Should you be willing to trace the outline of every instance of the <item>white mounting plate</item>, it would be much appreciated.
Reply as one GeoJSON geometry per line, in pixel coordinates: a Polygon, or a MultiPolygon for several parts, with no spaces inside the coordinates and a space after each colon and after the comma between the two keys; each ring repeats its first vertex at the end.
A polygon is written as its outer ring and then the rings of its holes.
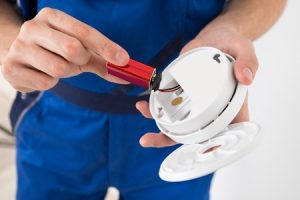
{"type": "Polygon", "coordinates": [[[183,145],[170,154],[162,163],[160,168],[159,175],[163,180],[173,182],[189,180],[201,177],[211,173],[227,165],[240,158],[254,147],[258,140],[260,127],[256,123],[248,122],[243,122],[230,125],[223,131],[216,136],[207,141],[200,144],[195,144],[183,145]]]}

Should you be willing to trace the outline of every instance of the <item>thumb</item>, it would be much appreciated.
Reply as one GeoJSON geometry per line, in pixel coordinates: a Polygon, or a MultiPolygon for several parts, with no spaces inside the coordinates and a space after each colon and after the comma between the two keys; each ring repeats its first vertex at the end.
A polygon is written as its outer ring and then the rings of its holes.
{"type": "Polygon", "coordinates": [[[255,54],[254,50],[244,50],[246,51],[241,51],[235,56],[236,58],[234,69],[235,75],[238,81],[243,84],[248,85],[250,85],[253,81],[255,77],[258,67],[258,60],[255,54]]]}
{"type": "Polygon", "coordinates": [[[236,60],[236,61],[234,69],[235,75],[238,81],[242,83],[242,84],[249,85],[253,82],[257,70],[257,66],[255,65],[250,65],[250,63],[245,60],[241,59],[236,60]]]}

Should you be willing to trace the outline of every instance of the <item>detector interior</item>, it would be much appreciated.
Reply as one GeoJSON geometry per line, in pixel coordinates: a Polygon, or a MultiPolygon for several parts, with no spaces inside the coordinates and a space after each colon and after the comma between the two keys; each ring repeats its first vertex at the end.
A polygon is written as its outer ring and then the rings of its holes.
{"type": "Polygon", "coordinates": [[[240,123],[228,126],[239,111],[244,101],[247,91],[247,87],[237,82],[233,73],[234,59],[230,56],[217,49],[208,47],[201,47],[188,52],[182,55],[175,60],[163,71],[160,86],[161,90],[152,91],[150,97],[150,110],[160,130],[165,134],[176,142],[184,144],[168,156],[162,163],[159,174],[162,179],[168,181],[182,181],[197,178],[210,173],[234,161],[246,153],[249,148],[251,148],[257,139],[259,129],[257,124],[250,122],[240,123]]]}

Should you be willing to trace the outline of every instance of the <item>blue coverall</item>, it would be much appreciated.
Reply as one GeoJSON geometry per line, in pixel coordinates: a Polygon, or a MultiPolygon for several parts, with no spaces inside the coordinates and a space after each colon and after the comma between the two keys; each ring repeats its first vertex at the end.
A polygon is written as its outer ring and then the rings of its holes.
{"type": "MultiPolygon", "coordinates": [[[[58,199],[103,199],[108,187],[113,186],[120,190],[121,199],[177,199],[202,200],[209,199],[209,191],[212,175],[189,181],[177,183],[163,182],[158,176],[159,167],[164,158],[178,146],[163,148],[142,148],[139,144],[139,138],[146,132],[154,132],[158,131],[154,121],[141,116],[134,107],[134,103],[141,98],[147,100],[147,96],[137,96],[142,93],[144,89],[131,85],[120,85],[108,82],[91,73],[84,73],[78,76],[61,80],[58,86],[46,92],[33,92],[25,95],[18,94],[11,112],[11,119],[17,139],[17,172],[18,176],[17,191],[17,199],[31,200],[58,199]]],[[[62,0],[58,1],[50,0],[22,0],[17,2],[24,20],[32,19],[39,10],[45,7],[56,8],[92,26],[127,50],[132,58],[142,62],[154,65],[161,71],[171,61],[178,56],[180,50],[187,42],[194,38],[200,30],[223,10],[225,0],[62,0]]]]}

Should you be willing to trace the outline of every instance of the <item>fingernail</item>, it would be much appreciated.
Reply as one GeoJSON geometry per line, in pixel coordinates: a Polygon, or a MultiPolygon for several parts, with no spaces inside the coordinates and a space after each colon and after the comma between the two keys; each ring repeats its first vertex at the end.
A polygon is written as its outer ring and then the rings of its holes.
{"type": "Polygon", "coordinates": [[[252,81],[253,79],[253,75],[252,71],[248,68],[244,68],[243,70],[243,74],[248,80],[252,81]]]}
{"type": "Polygon", "coordinates": [[[145,141],[142,137],[139,142],[141,146],[145,147],[145,141]]]}
{"type": "Polygon", "coordinates": [[[125,65],[127,61],[127,55],[124,51],[120,51],[116,53],[115,58],[116,62],[121,63],[119,64],[124,64],[125,65]]]}

